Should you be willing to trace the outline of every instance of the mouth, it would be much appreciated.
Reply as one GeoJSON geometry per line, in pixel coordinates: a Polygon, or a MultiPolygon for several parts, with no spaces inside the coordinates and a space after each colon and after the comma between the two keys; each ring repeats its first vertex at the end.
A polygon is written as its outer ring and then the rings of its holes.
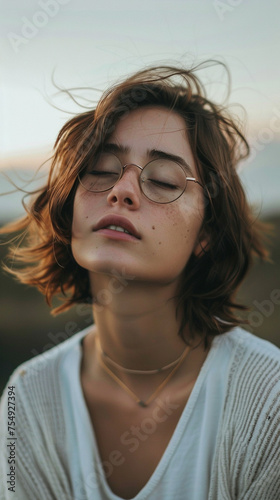
{"type": "Polygon", "coordinates": [[[123,232],[127,234],[132,234],[130,233],[129,232],[129,231],[120,226],[112,225],[109,225],[103,229],[109,229],[120,232],[123,232]]]}
{"type": "Polygon", "coordinates": [[[104,230],[112,232],[122,233],[134,237],[132,238],[141,239],[140,234],[132,223],[125,217],[112,215],[108,215],[100,219],[92,231],[97,231],[104,230]]]}

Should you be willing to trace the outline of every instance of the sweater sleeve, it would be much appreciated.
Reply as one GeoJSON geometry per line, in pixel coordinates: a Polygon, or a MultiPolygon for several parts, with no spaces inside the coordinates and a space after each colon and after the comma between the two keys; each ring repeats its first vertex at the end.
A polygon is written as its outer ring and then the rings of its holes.
{"type": "Polygon", "coordinates": [[[216,489],[216,498],[220,499],[251,500],[279,500],[280,496],[280,358],[278,349],[264,342],[254,350],[242,346],[237,350],[228,385],[228,393],[225,405],[223,428],[218,449],[218,458],[214,466],[219,480],[216,489]]]}
{"type": "Polygon", "coordinates": [[[1,480],[0,493],[0,498],[4,500],[14,499],[19,500],[72,500],[72,494],[65,457],[64,425],[61,408],[61,400],[59,392],[59,384],[57,380],[55,363],[51,362],[46,363],[38,358],[19,367],[11,377],[3,394],[0,406],[0,419],[1,423],[0,438],[0,476],[1,480]],[[8,405],[9,389],[13,385],[15,396],[15,431],[14,440],[8,440],[8,405]],[[15,461],[15,481],[14,492],[10,490],[7,481],[7,475],[10,471],[8,443],[14,443],[15,461]]]}

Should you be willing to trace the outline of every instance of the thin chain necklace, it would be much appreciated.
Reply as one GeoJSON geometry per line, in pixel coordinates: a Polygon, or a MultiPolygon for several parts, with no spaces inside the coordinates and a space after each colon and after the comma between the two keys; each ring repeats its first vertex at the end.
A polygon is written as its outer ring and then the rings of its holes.
{"type": "Polygon", "coordinates": [[[150,375],[160,373],[171,368],[179,363],[182,357],[184,356],[185,352],[189,350],[188,345],[185,349],[181,355],[174,361],[164,366],[157,369],[147,370],[140,370],[127,368],[119,364],[108,356],[108,354],[102,349],[99,338],[97,336],[98,346],[98,347],[105,362],[118,369],[126,373],[141,375],[150,375]]]}
{"type": "Polygon", "coordinates": [[[177,365],[173,369],[167,376],[160,384],[154,392],[150,395],[146,401],[144,401],[137,396],[114,372],[106,365],[101,355],[100,359],[101,363],[106,372],[128,393],[136,402],[139,406],[143,407],[147,407],[156,397],[159,393],[166,385],[179,368],[190,351],[190,346],[187,346],[183,353],[177,362],[177,365]]]}

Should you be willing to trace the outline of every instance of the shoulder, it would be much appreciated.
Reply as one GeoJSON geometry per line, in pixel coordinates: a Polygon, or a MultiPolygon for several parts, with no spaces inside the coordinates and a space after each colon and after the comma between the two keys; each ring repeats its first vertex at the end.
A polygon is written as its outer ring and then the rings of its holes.
{"type": "Polygon", "coordinates": [[[261,339],[242,329],[237,328],[226,334],[226,340],[225,344],[232,350],[231,361],[228,372],[227,391],[227,405],[231,403],[236,406],[237,402],[243,398],[244,408],[246,408],[250,405],[262,404],[275,401],[276,397],[280,390],[280,349],[268,341],[261,339]]]}
{"type": "MultiPolygon", "coordinates": [[[[16,470],[17,484],[16,488],[20,493],[20,498],[52,498],[53,491],[57,491],[57,498],[65,499],[72,498],[71,489],[69,478],[65,419],[63,415],[62,392],[62,387],[60,379],[60,367],[66,355],[79,344],[80,340],[87,332],[83,331],[75,335],[61,344],[22,364],[14,371],[3,393],[0,403],[0,421],[6,422],[8,414],[10,420],[9,429],[16,440],[16,470]]],[[[7,454],[4,450],[7,437],[7,426],[0,426],[0,475],[6,475],[7,463],[7,454]]]]}
{"type": "Polygon", "coordinates": [[[264,377],[270,374],[275,369],[280,368],[280,349],[269,341],[257,337],[241,328],[235,328],[232,330],[220,336],[222,337],[217,339],[217,343],[220,349],[229,354],[230,363],[228,367],[229,371],[229,377],[247,377],[251,374],[258,374],[256,382],[260,375],[264,377]]]}
{"type": "Polygon", "coordinates": [[[268,377],[271,378],[275,373],[275,382],[279,380],[280,358],[280,349],[271,343],[252,334],[240,328],[236,328],[227,334],[226,333],[228,343],[232,348],[232,360],[230,368],[230,372],[231,376],[243,379],[247,379],[248,383],[253,378],[255,385],[268,377]]]}
{"type": "Polygon", "coordinates": [[[238,350],[239,354],[257,353],[258,352],[262,354],[278,358],[280,361],[280,349],[269,341],[263,339],[258,337],[251,333],[239,327],[236,327],[226,333],[221,335],[221,337],[225,337],[229,345],[238,350]]]}
{"type": "Polygon", "coordinates": [[[228,370],[227,387],[217,449],[217,460],[215,464],[220,475],[226,477],[233,496],[239,491],[237,498],[254,498],[258,499],[269,498],[274,499],[279,498],[280,486],[279,466],[280,462],[280,351],[276,346],[241,329],[237,328],[226,334],[223,342],[225,347],[232,349],[231,362],[228,370]]]}
{"type": "Polygon", "coordinates": [[[59,403],[60,394],[59,379],[59,367],[66,353],[77,346],[83,336],[87,333],[88,329],[74,335],[70,338],[60,344],[37,356],[21,364],[12,374],[3,393],[1,400],[2,411],[7,399],[7,393],[10,386],[14,387],[16,401],[17,405],[23,413],[30,416],[43,411],[47,416],[51,413],[55,404],[59,403]]]}
{"type": "MultiPolygon", "coordinates": [[[[229,371],[224,411],[224,430],[234,438],[233,442],[237,442],[237,448],[243,457],[248,459],[251,452],[251,459],[260,459],[261,453],[263,458],[272,453],[276,453],[279,466],[280,460],[280,351],[276,346],[241,329],[235,329],[227,336],[235,347],[229,371]]],[[[255,464],[251,463],[252,468],[255,464]]]]}
{"type": "Polygon", "coordinates": [[[219,351],[224,361],[226,358],[226,373],[224,373],[224,382],[227,387],[227,398],[234,397],[253,390],[257,390],[265,384],[269,387],[279,388],[280,380],[280,349],[271,343],[252,334],[240,328],[235,328],[230,331],[214,339],[213,345],[215,349],[219,351]]]}

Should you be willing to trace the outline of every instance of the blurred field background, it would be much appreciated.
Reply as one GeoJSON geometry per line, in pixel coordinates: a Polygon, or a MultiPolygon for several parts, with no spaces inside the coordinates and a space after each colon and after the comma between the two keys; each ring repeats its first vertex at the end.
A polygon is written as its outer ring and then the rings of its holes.
{"type": "MultiPolygon", "coordinates": [[[[43,297],[37,290],[18,283],[12,277],[0,270],[0,393],[14,369],[22,362],[56,345],[78,331],[88,326],[92,321],[90,307],[77,305],[70,311],[55,317],[52,317],[43,297]]],[[[243,326],[254,334],[270,341],[280,347],[279,325],[280,321],[280,213],[277,197],[279,189],[279,169],[276,151],[280,151],[280,144],[274,144],[271,148],[267,147],[242,173],[248,194],[254,201],[258,200],[261,219],[270,223],[274,226],[274,235],[270,241],[271,262],[262,263],[258,262],[249,274],[239,292],[239,299],[251,309],[243,315],[250,323],[243,326]],[[269,159],[271,153],[273,158],[269,159]]],[[[21,211],[19,201],[23,197],[21,193],[0,197],[0,209],[2,225],[6,219],[10,219],[21,211]]],[[[0,245],[0,261],[4,262],[7,249],[6,245],[0,245]]],[[[5,240],[1,236],[1,243],[5,240]]]]}

